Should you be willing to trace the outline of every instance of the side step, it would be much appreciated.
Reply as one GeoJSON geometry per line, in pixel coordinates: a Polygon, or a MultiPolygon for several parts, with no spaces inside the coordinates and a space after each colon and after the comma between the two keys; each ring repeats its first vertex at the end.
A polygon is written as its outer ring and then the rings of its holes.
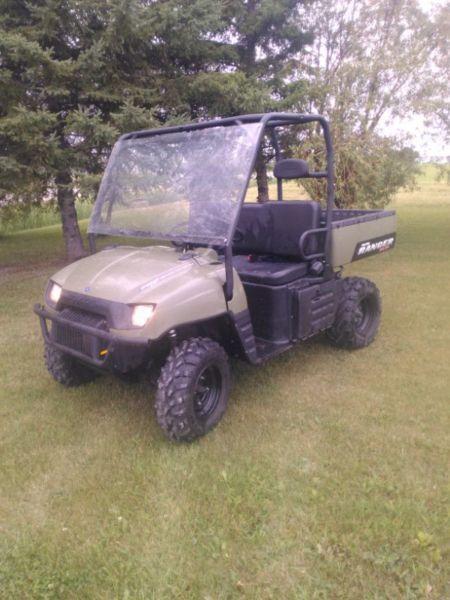
{"type": "Polygon", "coordinates": [[[266,360],[284,352],[292,347],[293,343],[277,343],[261,338],[256,338],[256,347],[258,359],[258,362],[262,362],[266,360]]]}

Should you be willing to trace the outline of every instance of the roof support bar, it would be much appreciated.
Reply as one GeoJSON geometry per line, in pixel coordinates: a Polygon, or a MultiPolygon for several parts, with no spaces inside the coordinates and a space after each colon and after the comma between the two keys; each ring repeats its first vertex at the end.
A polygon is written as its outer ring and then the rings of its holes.
{"type": "MultiPolygon", "coordinates": [[[[288,113],[269,113],[267,114],[252,114],[211,120],[179,126],[167,127],[138,131],[125,134],[120,139],[131,139],[156,136],[168,133],[178,133],[214,127],[225,127],[239,124],[258,123],[263,124],[254,152],[251,169],[248,175],[246,187],[240,199],[239,208],[241,209],[260,145],[267,128],[270,128],[276,154],[277,161],[280,157],[280,149],[274,127],[318,122],[321,126],[325,141],[327,166],[326,171],[310,174],[314,177],[326,177],[327,185],[326,217],[324,250],[325,262],[325,277],[333,271],[330,265],[329,266],[332,217],[332,212],[334,205],[334,159],[330,129],[327,121],[322,115],[315,115],[288,113]]],[[[239,216],[240,210],[231,226],[224,244],[226,281],[225,286],[225,293],[227,301],[231,300],[233,293],[233,277],[232,252],[233,238],[239,216]]],[[[279,201],[283,198],[281,182],[277,183],[277,195],[279,201]]],[[[95,242],[94,237],[89,237],[89,243],[91,251],[95,251],[95,242]]]]}

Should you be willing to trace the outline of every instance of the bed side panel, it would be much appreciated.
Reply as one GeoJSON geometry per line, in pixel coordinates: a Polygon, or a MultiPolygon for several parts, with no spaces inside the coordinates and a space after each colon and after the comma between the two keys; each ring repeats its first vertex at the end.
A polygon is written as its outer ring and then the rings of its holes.
{"type": "Polygon", "coordinates": [[[390,214],[370,220],[357,222],[347,224],[343,221],[334,223],[331,236],[331,266],[337,267],[365,257],[380,253],[393,248],[395,244],[396,220],[396,214],[390,214]]]}

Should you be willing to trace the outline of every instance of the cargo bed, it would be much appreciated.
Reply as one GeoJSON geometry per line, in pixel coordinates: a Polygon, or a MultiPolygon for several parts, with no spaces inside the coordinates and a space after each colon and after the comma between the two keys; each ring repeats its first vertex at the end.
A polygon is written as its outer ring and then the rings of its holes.
{"type": "Polygon", "coordinates": [[[395,244],[396,232],[396,211],[376,210],[333,209],[332,214],[330,251],[330,266],[337,267],[373,255],[384,252],[393,248],[395,244]]]}

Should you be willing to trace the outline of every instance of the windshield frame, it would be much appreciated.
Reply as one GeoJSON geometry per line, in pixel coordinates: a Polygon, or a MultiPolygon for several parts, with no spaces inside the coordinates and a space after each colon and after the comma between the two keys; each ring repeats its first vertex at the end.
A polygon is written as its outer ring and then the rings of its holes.
{"type": "MultiPolygon", "coordinates": [[[[184,244],[214,247],[218,249],[226,247],[231,243],[244,199],[246,195],[258,152],[264,132],[264,124],[258,119],[252,119],[236,118],[218,119],[201,123],[195,123],[182,126],[168,127],[132,132],[121,136],[114,146],[105,169],[97,196],[89,222],[88,229],[88,235],[101,235],[148,239],[174,242],[180,244],[184,244]],[[116,158],[123,148],[124,142],[139,139],[212,128],[244,126],[250,124],[259,124],[260,128],[251,145],[251,157],[246,170],[243,170],[244,179],[235,204],[234,217],[230,220],[226,234],[222,239],[215,238],[198,234],[186,233],[172,234],[148,230],[130,229],[108,226],[102,227],[100,223],[100,214],[105,205],[105,189],[114,171],[116,158]]],[[[166,210],[170,210],[169,204],[166,210]]]]}

